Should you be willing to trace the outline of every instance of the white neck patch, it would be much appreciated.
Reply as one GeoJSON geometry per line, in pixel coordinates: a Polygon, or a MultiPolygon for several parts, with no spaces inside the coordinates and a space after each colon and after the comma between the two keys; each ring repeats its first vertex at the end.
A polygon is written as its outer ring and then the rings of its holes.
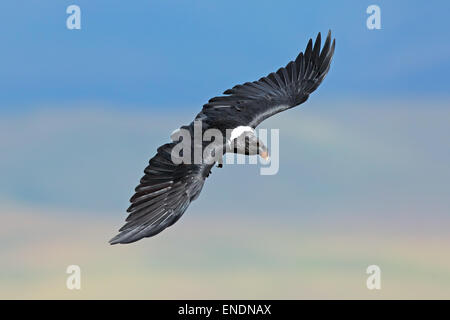
{"type": "Polygon", "coordinates": [[[237,138],[242,134],[245,132],[253,132],[254,134],[255,130],[251,127],[247,126],[239,126],[237,127],[231,131],[230,140],[231,141],[232,141],[237,138]]]}

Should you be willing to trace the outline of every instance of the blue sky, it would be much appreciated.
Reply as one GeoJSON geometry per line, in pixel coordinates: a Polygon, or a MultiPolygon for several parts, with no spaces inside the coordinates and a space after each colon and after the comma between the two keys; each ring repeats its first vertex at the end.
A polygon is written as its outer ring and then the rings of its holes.
{"type": "Polygon", "coordinates": [[[389,97],[448,97],[448,75],[450,71],[450,44],[448,38],[449,29],[447,20],[450,4],[446,1],[376,1],[381,8],[382,30],[368,30],[365,25],[367,15],[365,11],[372,1],[239,1],[48,1],[3,1],[0,5],[0,25],[3,31],[0,35],[2,46],[0,65],[0,112],[19,112],[51,105],[57,108],[77,108],[81,102],[107,102],[123,109],[138,108],[155,111],[161,111],[181,108],[196,111],[205,101],[237,83],[255,80],[285,64],[303,50],[309,38],[332,29],[338,43],[332,71],[319,91],[322,97],[360,97],[364,99],[377,99],[389,97]],[[65,25],[66,7],[71,4],[80,5],[82,13],[82,30],[68,30],[65,25]]]}
{"type": "MultiPolygon", "coordinates": [[[[420,141],[410,147],[415,155],[426,149],[432,156],[403,176],[404,188],[409,189],[408,180],[419,178],[414,170],[423,170],[448,157],[447,148],[441,148],[440,138],[447,136],[448,76],[450,69],[450,47],[446,15],[450,6],[444,1],[410,3],[406,1],[380,1],[382,30],[367,30],[366,25],[366,7],[373,2],[357,1],[326,2],[274,1],[80,1],[3,1],[0,5],[1,40],[0,81],[1,147],[5,155],[0,161],[1,172],[0,197],[7,201],[100,210],[125,209],[129,195],[147,162],[158,146],[167,141],[169,132],[183,124],[189,123],[205,101],[235,84],[258,79],[288,62],[304,49],[308,38],[332,28],[337,41],[335,58],[329,75],[304,107],[292,112],[298,122],[298,130],[304,127],[316,130],[301,118],[313,104],[318,118],[315,122],[326,132],[330,131],[328,119],[333,119],[336,135],[351,127],[353,134],[343,137],[350,147],[354,137],[367,137],[370,141],[360,141],[364,149],[377,150],[388,158],[415,137],[420,141]],[[82,12],[82,30],[66,29],[66,7],[78,3],[82,12]],[[392,150],[386,149],[387,140],[394,140],[392,150]],[[29,160],[37,167],[29,173],[29,160]],[[421,116],[420,107],[430,113],[421,116]],[[401,135],[402,130],[409,130],[409,135],[401,135]],[[429,122],[416,123],[422,117],[429,122]],[[94,185],[95,192],[85,185],[94,185]]],[[[307,202],[325,195],[341,197],[343,177],[333,175],[327,184],[318,184],[316,189],[308,188],[317,183],[315,176],[303,172],[307,202]]],[[[395,171],[399,168],[391,163],[377,167],[352,147],[355,159],[350,168],[362,167],[375,180],[381,175],[390,181],[389,170],[395,171]]],[[[336,141],[330,140],[324,151],[316,144],[289,151],[297,155],[306,152],[301,158],[315,154],[340,156],[341,149],[330,150],[336,141]]],[[[283,129],[291,118],[283,112],[276,127],[283,129]]],[[[354,179],[373,188],[381,188],[383,183],[375,187],[354,172],[354,179]]],[[[285,173],[295,169],[296,162],[288,164],[282,158],[285,173]]],[[[438,176],[432,176],[440,183],[433,185],[433,190],[442,190],[442,183],[438,176]]],[[[325,166],[333,169],[333,164],[320,162],[313,171],[325,166]]],[[[348,196],[364,189],[350,187],[348,196]]],[[[280,189],[290,177],[280,177],[280,189]]],[[[257,173],[249,170],[249,179],[257,173]]],[[[423,190],[419,188],[413,194],[421,194],[423,190]]],[[[297,135],[311,134],[305,131],[297,135]]]]}

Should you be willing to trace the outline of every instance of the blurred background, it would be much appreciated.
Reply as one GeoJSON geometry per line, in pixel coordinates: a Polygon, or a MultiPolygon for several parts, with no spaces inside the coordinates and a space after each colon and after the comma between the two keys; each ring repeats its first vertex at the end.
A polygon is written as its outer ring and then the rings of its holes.
{"type": "Polygon", "coordinates": [[[19,299],[131,298],[136,299],[254,299],[337,298],[341,299],[450,298],[450,93],[449,89],[450,55],[448,16],[450,5],[447,1],[317,1],[163,1],[12,0],[0,2],[0,155],[0,298],[19,299]],[[108,241],[124,222],[128,201],[150,158],[175,128],[190,122],[208,99],[239,83],[256,80],[294,59],[310,38],[331,29],[336,40],[336,53],[328,77],[306,104],[265,121],[263,127],[280,129],[280,170],[276,176],[260,176],[258,165],[230,166],[214,170],[197,201],[192,204],[179,222],[159,235],[130,245],[109,246],[108,241]],[[81,7],[81,30],[66,29],[66,8],[73,3],[81,7]],[[381,290],[366,289],[366,267],[375,264],[381,268],[381,290]],[[67,265],[81,266],[81,290],[66,289],[67,265]],[[381,30],[368,30],[366,7],[376,3],[381,9],[381,30]]]}

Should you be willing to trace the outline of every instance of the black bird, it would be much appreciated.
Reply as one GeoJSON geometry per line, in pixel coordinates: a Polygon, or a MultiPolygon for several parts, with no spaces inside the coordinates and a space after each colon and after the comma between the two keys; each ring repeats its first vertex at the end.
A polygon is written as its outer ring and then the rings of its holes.
{"type": "Polygon", "coordinates": [[[275,114],[296,106],[306,101],[311,93],[320,85],[329,70],[335,47],[335,40],[331,41],[331,31],[329,33],[321,51],[321,34],[319,33],[314,44],[310,38],[304,53],[300,53],[296,59],[274,73],[253,82],[248,82],[225,91],[223,96],[214,97],[205,105],[192,123],[182,127],[172,134],[172,142],[163,145],[157,149],[157,153],[150,161],[144,172],[145,173],[130,200],[131,204],[127,211],[129,215],[119,234],[110,240],[111,244],[134,242],[143,238],[154,236],[173,224],[183,215],[190,203],[199,196],[205,180],[216,161],[221,167],[221,159],[219,155],[228,152],[240,153],[253,155],[257,154],[264,158],[268,158],[268,149],[256,136],[254,129],[265,119],[275,114]],[[200,122],[202,126],[201,132],[211,129],[217,129],[225,138],[214,140],[212,151],[199,161],[192,161],[192,155],[188,154],[190,149],[194,154],[196,148],[205,149],[206,143],[194,139],[195,127],[200,122]],[[180,144],[185,147],[179,152],[175,150],[180,144]],[[179,136],[180,133],[188,133],[191,137],[179,136]]]}

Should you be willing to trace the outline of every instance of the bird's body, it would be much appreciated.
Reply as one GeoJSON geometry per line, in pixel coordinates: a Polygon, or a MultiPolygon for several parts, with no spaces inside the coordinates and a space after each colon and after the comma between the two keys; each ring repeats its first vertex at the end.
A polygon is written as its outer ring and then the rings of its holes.
{"type": "Polygon", "coordinates": [[[296,106],[306,101],[311,93],[319,86],[329,70],[334,51],[335,42],[329,33],[321,51],[321,38],[319,33],[314,45],[310,39],[304,54],[300,53],[295,61],[288,62],[287,66],[256,81],[238,85],[224,92],[224,96],[220,96],[210,99],[190,124],[182,127],[172,133],[172,142],[165,144],[158,148],[157,153],[150,161],[131,201],[125,225],[120,229],[120,233],[109,242],[112,244],[133,242],[145,237],[154,236],[177,221],[183,214],[191,202],[199,196],[205,181],[215,163],[220,162],[222,154],[230,152],[254,155],[258,154],[264,158],[268,157],[268,150],[256,136],[254,129],[268,117],[296,106]],[[202,138],[212,132],[214,137],[206,141],[202,138]]]}

